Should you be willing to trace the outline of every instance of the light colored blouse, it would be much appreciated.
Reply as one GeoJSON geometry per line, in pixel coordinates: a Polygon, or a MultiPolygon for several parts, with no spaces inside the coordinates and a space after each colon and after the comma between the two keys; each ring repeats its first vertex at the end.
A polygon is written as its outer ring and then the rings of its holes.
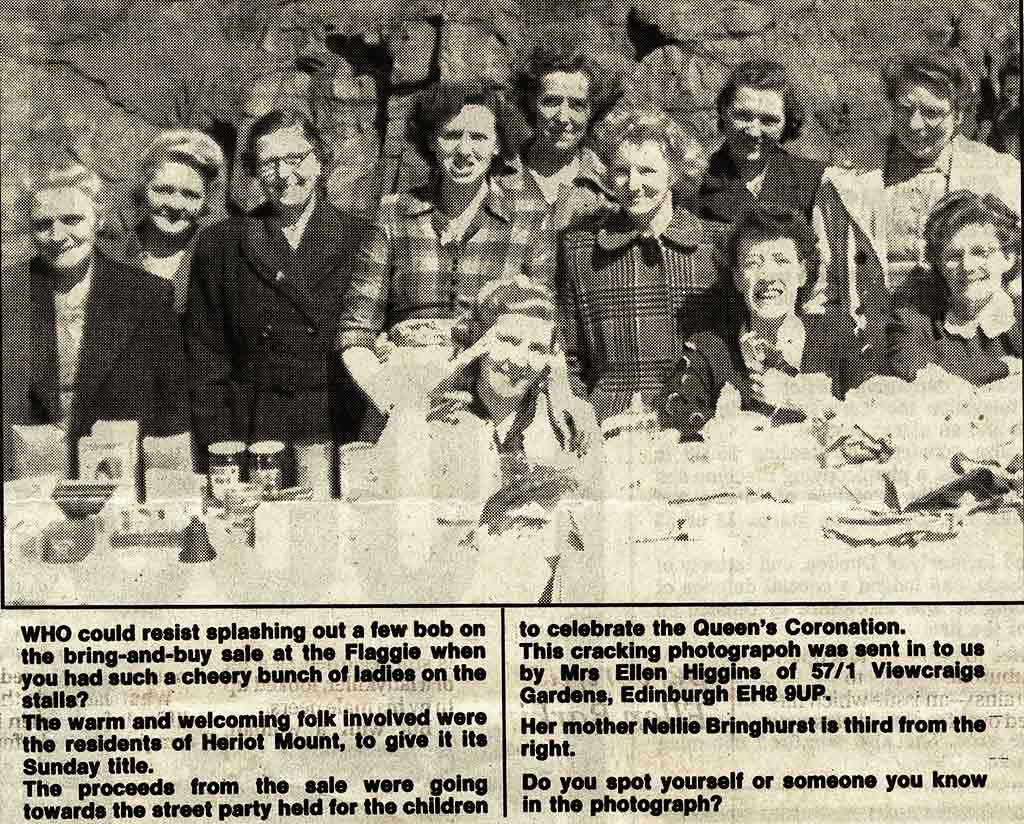
{"type": "Polygon", "coordinates": [[[87,301],[92,281],[92,271],[66,293],[55,292],[54,296],[59,373],[59,397],[62,419],[70,415],[73,398],[73,389],[79,366],[79,357],[82,339],[87,301]]]}

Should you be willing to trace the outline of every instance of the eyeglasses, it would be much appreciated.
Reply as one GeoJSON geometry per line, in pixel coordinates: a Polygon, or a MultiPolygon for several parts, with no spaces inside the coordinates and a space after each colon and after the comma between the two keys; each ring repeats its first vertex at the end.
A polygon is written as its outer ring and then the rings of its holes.
{"type": "Polygon", "coordinates": [[[312,149],[304,153],[295,153],[277,157],[268,158],[257,162],[256,169],[260,176],[267,177],[277,172],[280,164],[283,165],[285,171],[296,171],[315,151],[312,149]]]}

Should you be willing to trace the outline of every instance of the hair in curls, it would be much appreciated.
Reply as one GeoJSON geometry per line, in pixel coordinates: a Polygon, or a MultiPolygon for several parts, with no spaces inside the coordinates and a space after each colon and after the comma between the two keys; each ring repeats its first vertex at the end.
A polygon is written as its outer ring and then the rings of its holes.
{"type": "Polygon", "coordinates": [[[505,168],[512,168],[522,144],[522,129],[515,127],[510,105],[504,98],[500,89],[481,78],[457,82],[442,82],[419,94],[416,98],[407,119],[407,134],[409,139],[435,175],[438,169],[435,153],[435,141],[440,130],[446,122],[457,116],[465,106],[476,105],[484,106],[494,114],[499,154],[497,160],[505,168]]]}
{"type": "MultiPolygon", "coordinates": [[[[734,221],[725,238],[722,263],[728,270],[721,282],[735,293],[732,273],[740,267],[739,255],[740,245],[745,241],[759,241],[781,239],[790,239],[795,243],[799,259],[805,268],[807,275],[806,281],[799,291],[797,302],[798,309],[812,290],[818,277],[821,261],[817,233],[801,214],[789,211],[772,211],[762,206],[758,206],[744,212],[734,221]]],[[[743,298],[737,294],[729,296],[743,304],[743,298]]]]}
{"type": "Polygon", "coordinates": [[[102,225],[109,205],[103,201],[104,190],[103,183],[98,175],[79,163],[54,168],[36,169],[28,169],[20,179],[17,198],[13,206],[13,212],[19,224],[23,224],[26,228],[31,227],[31,212],[36,195],[43,192],[66,189],[73,189],[87,196],[97,206],[98,227],[102,225]]]}
{"type": "Polygon", "coordinates": [[[678,123],[659,108],[623,104],[615,108],[594,126],[594,142],[596,150],[604,162],[610,166],[616,151],[623,143],[638,144],[653,141],[660,146],[678,183],[688,179],[693,161],[692,154],[692,143],[678,123]]]}
{"type": "Polygon", "coordinates": [[[551,39],[545,39],[532,50],[524,70],[520,73],[519,92],[519,102],[528,125],[536,129],[534,106],[540,93],[544,77],[552,73],[561,72],[569,74],[581,73],[589,79],[589,94],[593,113],[599,112],[605,103],[609,93],[605,79],[592,62],[589,56],[581,50],[579,44],[553,35],[551,39]]]}
{"type": "Polygon", "coordinates": [[[900,60],[891,61],[883,68],[883,78],[889,102],[895,102],[903,87],[908,84],[923,84],[941,91],[945,98],[951,102],[955,113],[965,116],[972,112],[977,102],[977,96],[971,76],[958,53],[950,50],[910,54],[900,60]]]}
{"type": "Polygon", "coordinates": [[[1016,212],[995,195],[987,194],[983,196],[973,192],[962,190],[949,193],[936,204],[927,221],[924,234],[927,269],[920,269],[914,273],[896,299],[898,303],[912,306],[928,316],[943,318],[950,309],[952,296],[950,288],[942,272],[942,261],[947,245],[957,232],[966,226],[974,225],[991,226],[1007,254],[1013,256],[1017,262],[1004,277],[1004,285],[1020,274],[1021,222],[1016,212]]]}
{"type": "Polygon", "coordinates": [[[781,144],[793,140],[798,136],[803,125],[806,114],[803,106],[796,98],[787,77],[785,68],[779,63],[765,59],[759,59],[746,62],[737,67],[731,74],[718,96],[716,103],[719,121],[719,130],[724,131],[724,111],[733,101],[739,88],[748,88],[760,91],[770,91],[778,93],[783,100],[784,106],[784,125],[780,140],[781,144]]]}
{"type": "Polygon", "coordinates": [[[310,117],[303,112],[293,109],[273,110],[260,117],[253,123],[246,141],[243,159],[248,171],[255,176],[257,172],[257,144],[261,138],[278,131],[299,127],[303,135],[313,148],[314,154],[322,162],[329,158],[321,133],[310,117]]]}
{"type": "Polygon", "coordinates": [[[143,154],[141,160],[141,179],[136,191],[138,205],[144,200],[146,187],[151,183],[162,165],[169,162],[181,163],[196,170],[204,181],[206,197],[202,217],[214,214],[218,216],[224,210],[225,190],[225,157],[220,147],[213,138],[203,132],[195,130],[171,130],[159,134],[143,154]]]}

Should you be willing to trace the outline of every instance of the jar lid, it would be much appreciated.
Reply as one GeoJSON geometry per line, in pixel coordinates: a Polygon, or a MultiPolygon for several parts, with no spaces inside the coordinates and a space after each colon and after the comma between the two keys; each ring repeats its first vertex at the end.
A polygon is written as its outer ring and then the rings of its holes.
{"type": "Polygon", "coordinates": [[[234,455],[244,452],[246,448],[245,442],[237,441],[223,441],[210,444],[207,451],[211,455],[225,456],[234,455]]]}
{"type": "Polygon", "coordinates": [[[272,455],[285,451],[285,443],[278,441],[263,441],[252,444],[248,448],[251,453],[261,455],[272,455]]]}

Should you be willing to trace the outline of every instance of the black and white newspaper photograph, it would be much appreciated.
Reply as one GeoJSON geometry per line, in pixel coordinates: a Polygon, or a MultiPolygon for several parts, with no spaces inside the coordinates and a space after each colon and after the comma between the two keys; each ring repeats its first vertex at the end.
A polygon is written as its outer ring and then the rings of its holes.
{"type": "Polygon", "coordinates": [[[0,37],[0,261],[2,272],[3,549],[0,588],[0,822],[136,820],[517,822],[707,818],[741,822],[1017,822],[1024,811],[1024,508],[1020,139],[1021,3],[1009,0],[9,0],[0,37]]]}

